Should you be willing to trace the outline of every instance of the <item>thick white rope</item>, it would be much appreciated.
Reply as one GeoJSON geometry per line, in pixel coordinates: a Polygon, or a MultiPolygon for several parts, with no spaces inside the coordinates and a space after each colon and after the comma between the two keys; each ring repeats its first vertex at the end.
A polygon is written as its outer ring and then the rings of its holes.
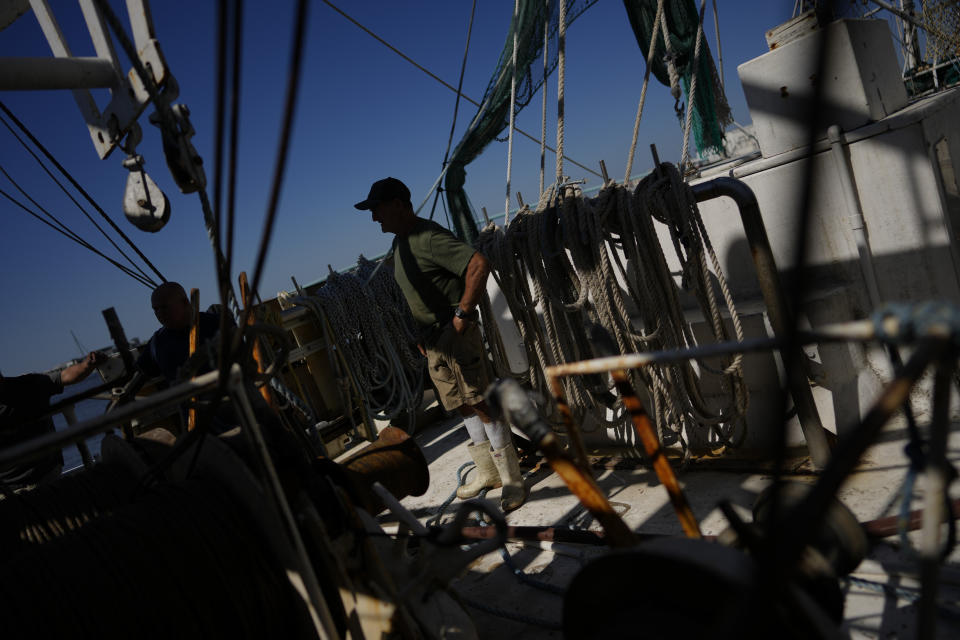
{"type": "Polygon", "coordinates": [[[676,67],[675,57],[666,18],[666,12],[662,12],[660,18],[660,25],[665,45],[666,53],[665,59],[669,77],[671,94],[675,100],[679,100],[681,93],[678,71],[676,67]]]}
{"type": "Polygon", "coordinates": [[[624,179],[624,185],[628,182],[630,178],[637,145],[639,129],[648,86],[651,69],[652,61],[656,51],[656,47],[657,39],[656,35],[657,27],[660,23],[663,12],[664,0],[658,0],[656,15],[651,33],[651,39],[646,60],[646,66],[642,88],[635,120],[632,139],[624,179]]]}
{"type": "Polygon", "coordinates": [[[685,172],[687,168],[689,160],[689,136],[692,123],[692,116],[696,93],[698,75],[698,70],[703,32],[703,23],[706,0],[701,0],[699,14],[698,25],[691,78],[686,109],[683,141],[680,166],[681,172],[685,172]]]}
{"type": "MultiPolygon", "coordinates": [[[[534,212],[525,207],[507,230],[488,224],[476,245],[491,261],[494,274],[517,325],[528,357],[530,385],[544,392],[542,369],[548,365],[580,360],[591,355],[585,322],[597,322],[608,330],[622,353],[679,348],[696,343],[679,301],[676,284],[668,266],[653,221],[657,218],[684,236],[687,246],[675,236],[675,250],[716,340],[726,340],[712,282],[715,278],[729,311],[738,340],[743,336],[733,301],[691,195],[675,168],[666,166],[631,193],[623,186],[611,185],[590,201],[577,192],[557,197],[554,187],[546,192],[534,212]],[[626,292],[647,333],[635,330],[615,268],[626,285],[626,292]],[[618,257],[619,244],[631,268],[629,273],[618,257]]],[[[745,432],[746,391],[739,359],[719,371],[689,362],[631,371],[632,382],[649,390],[656,422],[664,444],[678,442],[689,453],[714,451],[723,446],[737,446],[745,432]],[[701,378],[719,376],[721,392],[732,400],[728,406],[717,408],[703,396],[701,378]]],[[[633,435],[621,405],[612,402],[607,386],[598,387],[579,376],[563,379],[564,392],[577,420],[591,416],[587,425],[612,427],[628,443],[633,435]]],[[[484,318],[485,330],[492,348],[497,342],[496,325],[484,318]]],[[[504,355],[494,353],[495,364],[504,355]]]]}
{"type": "MultiPolygon", "coordinates": [[[[326,282],[314,296],[291,297],[289,301],[312,310],[323,327],[330,332],[327,341],[331,348],[335,347],[346,365],[346,371],[339,371],[342,397],[349,397],[346,387],[351,387],[358,395],[367,414],[385,420],[391,420],[406,412],[412,429],[415,414],[421,400],[426,361],[415,348],[416,331],[406,303],[391,274],[360,255],[356,274],[331,272],[326,282]]],[[[345,405],[345,412],[352,415],[352,409],[345,405]]]]}
{"type": "Polygon", "coordinates": [[[563,173],[564,118],[565,80],[565,48],[566,26],[566,0],[560,0],[558,34],[558,95],[557,99],[558,111],[557,134],[556,169],[556,181],[558,185],[564,183],[563,173]]]}

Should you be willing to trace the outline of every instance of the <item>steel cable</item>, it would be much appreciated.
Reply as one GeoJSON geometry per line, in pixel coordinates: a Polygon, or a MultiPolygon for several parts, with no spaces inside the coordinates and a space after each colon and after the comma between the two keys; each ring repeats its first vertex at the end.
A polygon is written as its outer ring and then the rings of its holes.
{"type": "Polygon", "coordinates": [[[71,184],[100,214],[120,236],[124,239],[151,270],[159,277],[161,281],[166,282],[166,278],[159,271],[130,239],[123,232],[73,177],[39,141],[27,128],[9,109],[1,100],[0,108],[10,119],[30,140],[71,184]]]}
{"type": "Polygon", "coordinates": [[[44,171],[59,188],[107,240],[140,275],[154,286],[157,285],[144,270],[137,265],[78,202],[44,164],[32,149],[31,150],[15,131],[10,126],[5,119],[0,118],[0,123],[2,123],[14,137],[34,159],[44,171]]]}

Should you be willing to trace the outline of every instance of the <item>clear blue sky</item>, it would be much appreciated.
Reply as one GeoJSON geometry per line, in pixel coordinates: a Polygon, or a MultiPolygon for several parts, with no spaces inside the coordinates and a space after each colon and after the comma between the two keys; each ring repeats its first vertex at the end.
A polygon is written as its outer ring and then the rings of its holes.
{"type": "MultiPolygon", "coordinates": [[[[418,205],[439,174],[453,115],[454,93],[409,64],[319,0],[310,3],[301,92],[296,110],[292,146],[275,230],[260,291],[265,299],[292,288],[291,275],[304,285],[324,277],[328,264],[338,269],[387,251],[390,239],[351,205],[364,197],[371,181],[391,174],[407,182],[418,205]]],[[[147,339],[157,326],[149,304],[149,289],[2,200],[0,242],[0,369],[6,376],[45,369],[79,355],[69,331],[73,330],[88,349],[111,344],[100,310],[114,306],[129,338],[147,339]]],[[[127,174],[117,153],[100,162],[70,92],[65,91],[3,92],[1,98],[65,166],[168,278],[200,289],[202,307],[216,302],[213,260],[197,196],[180,194],[166,170],[157,130],[143,118],[145,167],[171,200],[172,221],[158,234],[141,233],[124,219],[121,204],[127,174]]],[[[620,0],[601,0],[569,27],[567,45],[565,150],[569,157],[594,168],[604,159],[611,176],[622,179],[645,66],[620,0]]],[[[251,273],[268,200],[291,46],[293,0],[246,1],[235,270],[251,273]]],[[[207,164],[208,181],[213,181],[215,2],[155,0],[152,5],[157,36],[197,132],[194,143],[207,164]]],[[[457,85],[470,16],[471,0],[340,2],[335,3],[370,29],[453,86],[457,85]]],[[[735,67],[767,50],[764,31],[789,19],[794,2],[718,1],[727,95],[738,123],[750,122],[735,67]]],[[[0,129],[0,162],[29,194],[102,251],[115,256],[109,245],[4,129],[0,129]]],[[[514,2],[478,1],[462,91],[479,101],[502,50],[514,2]]],[[[681,135],[667,87],[651,83],[633,173],[649,168],[649,143],[656,143],[663,160],[679,159],[681,135]]],[[[494,142],[468,169],[466,191],[475,207],[503,213],[508,145],[494,142]]],[[[0,33],[0,57],[51,55],[34,16],[30,12],[0,33]]],[[[529,202],[537,199],[539,145],[518,136],[514,141],[513,186],[529,202]]],[[[75,55],[95,55],[76,1],[50,2],[75,55]]],[[[540,132],[540,96],[518,118],[518,127],[536,135],[540,132]]],[[[556,143],[556,77],[548,83],[548,144],[556,143]]],[[[461,102],[454,145],[477,108],[461,102]]],[[[568,164],[566,173],[596,187],[600,180],[568,164]]],[[[706,37],[717,58],[711,7],[707,2],[706,37]]],[[[124,2],[111,0],[125,21],[124,2]]],[[[553,171],[555,157],[547,154],[548,177],[553,171]]],[[[1,189],[14,190],[0,175],[1,189]]]]}

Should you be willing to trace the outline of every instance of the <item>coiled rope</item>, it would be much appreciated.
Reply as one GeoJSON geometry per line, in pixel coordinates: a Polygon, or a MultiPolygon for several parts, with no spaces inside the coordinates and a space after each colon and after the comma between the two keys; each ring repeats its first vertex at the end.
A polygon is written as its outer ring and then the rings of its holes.
{"type": "Polygon", "coordinates": [[[391,273],[360,255],[355,273],[337,273],[332,270],[324,285],[312,296],[292,296],[280,294],[286,301],[310,309],[322,326],[329,326],[329,343],[334,344],[346,363],[346,370],[339,372],[341,378],[347,377],[358,393],[368,415],[384,420],[392,420],[403,413],[407,413],[409,434],[415,427],[415,414],[422,398],[426,362],[416,348],[416,329],[405,300],[391,273]]]}
{"type": "MultiPolygon", "coordinates": [[[[479,237],[476,247],[487,256],[520,333],[530,364],[528,383],[536,390],[546,392],[542,371],[546,366],[596,357],[586,331],[588,323],[601,324],[614,338],[621,353],[681,348],[696,344],[680,302],[678,287],[668,267],[653,221],[667,225],[683,272],[682,286],[696,296],[715,340],[727,341],[720,303],[728,309],[736,340],[742,340],[742,329],[731,295],[692,194],[673,165],[663,164],[632,191],[612,183],[591,200],[572,189],[564,197],[549,188],[533,212],[524,207],[505,230],[488,224],[479,237]],[[633,326],[630,315],[639,316],[642,331],[633,326]]],[[[719,370],[704,362],[660,365],[630,371],[632,386],[648,390],[661,439],[666,445],[678,442],[685,451],[699,454],[741,444],[746,431],[745,416],[748,400],[740,357],[723,362],[719,370]],[[706,400],[702,387],[704,379],[718,378],[724,400],[706,400]]],[[[606,378],[573,376],[563,379],[564,390],[574,414],[586,430],[602,425],[616,429],[619,439],[634,443],[634,433],[606,378]]]]}

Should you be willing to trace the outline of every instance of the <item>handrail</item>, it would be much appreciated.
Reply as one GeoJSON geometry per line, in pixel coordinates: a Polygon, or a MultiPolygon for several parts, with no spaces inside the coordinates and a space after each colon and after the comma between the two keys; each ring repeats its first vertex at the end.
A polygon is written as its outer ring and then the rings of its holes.
{"type": "MultiPolygon", "coordinates": [[[[778,337],[786,337],[794,326],[791,313],[779,279],[779,274],[760,211],[756,196],[747,184],[733,178],[720,177],[690,186],[698,203],[723,196],[730,197],[737,205],[754,262],[761,292],[774,335],[778,337]]],[[[787,372],[787,381],[813,464],[820,469],[826,466],[831,454],[827,432],[823,425],[805,374],[801,376],[792,376],[787,372]]],[[[787,343],[787,360],[794,362],[796,366],[802,366],[806,358],[799,345],[787,343]]]]}

